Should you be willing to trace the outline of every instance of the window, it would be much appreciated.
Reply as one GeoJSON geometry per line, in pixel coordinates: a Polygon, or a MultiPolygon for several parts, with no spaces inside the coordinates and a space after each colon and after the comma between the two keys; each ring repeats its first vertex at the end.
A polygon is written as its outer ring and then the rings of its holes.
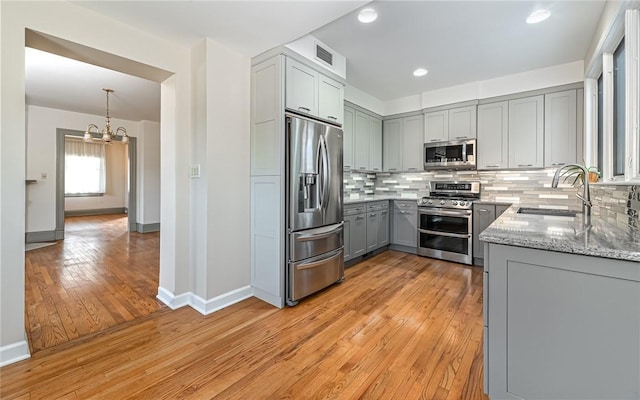
{"type": "Polygon", "coordinates": [[[101,144],[87,143],[79,140],[65,139],[65,196],[93,196],[105,194],[106,169],[105,160],[105,145],[101,144]]]}
{"type": "Polygon", "coordinates": [[[604,81],[603,76],[605,75],[601,73],[597,81],[597,165],[600,171],[603,171],[604,139],[604,120],[603,116],[604,96],[604,81]]]}
{"type": "Polygon", "coordinates": [[[624,166],[625,154],[625,61],[625,43],[623,39],[613,54],[613,155],[613,172],[614,176],[620,176],[625,174],[624,166]]]}

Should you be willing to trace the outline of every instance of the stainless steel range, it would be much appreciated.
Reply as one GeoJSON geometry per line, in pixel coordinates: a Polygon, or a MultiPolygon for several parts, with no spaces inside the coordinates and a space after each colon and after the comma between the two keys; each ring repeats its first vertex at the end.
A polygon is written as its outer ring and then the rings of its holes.
{"type": "Polygon", "coordinates": [[[418,228],[418,254],[424,256],[468,264],[472,264],[473,260],[472,249],[472,229],[473,225],[472,216],[472,209],[473,201],[480,198],[480,182],[476,181],[461,182],[453,181],[435,181],[430,183],[430,195],[418,200],[418,211],[419,215],[418,228]]]}

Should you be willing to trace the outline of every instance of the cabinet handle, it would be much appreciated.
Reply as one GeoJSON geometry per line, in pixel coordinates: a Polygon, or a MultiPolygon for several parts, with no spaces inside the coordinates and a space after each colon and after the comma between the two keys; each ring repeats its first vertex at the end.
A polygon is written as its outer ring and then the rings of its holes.
{"type": "Polygon", "coordinates": [[[465,139],[468,137],[466,136],[457,136],[456,139],[465,139]]]}
{"type": "Polygon", "coordinates": [[[365,218],[361,216],[358,216],[355,218],[358,222],[358,220],[362,220],[365,218]]]}
{"type": "Polygon", "coordinates": [[[532,164],[520,164],[517,166],[522,167],[531,167],[534,165],[532,164]]]}
{"type": "Polygon", "coordinates": [[[429,141],[434,142],[438,142],[442,140],[438,139],[432,139],[429,141]]]}
{"type": "Polygon", "coordinates": [[[395,171],[398,169],[396,168],[389,168],[388,171],[395,171]]]}
{"type": "Polygon", "coordinates": [[[351,166],[349,165],[344,165],[343,168],[351,168],[351,166]]]}
{"type": "Polygon", "coordinates": [[[381,211],[382,216],[383,215],[387,214],[387,211],[381,211]]]}
{"type": "Polygon", "coordinates": [[[368,216],[373,217],[377,215],[378,214],[374,213],[370,213],[370,215],[368,216]]]}
{"type": "Polygon", "coordinates": [[[565,165],[565,163],[552,163],[552,166],[561,166],[565,165]]]}
{"type": "Polygon", "coordinates": [[[378,171],[380,169],[378,168],[373,168],[374,171],[378,171]]]}
{"type": "Polygon", "coordinates": [[[359,168],[363,170],[367,168],[362,166],[359,168]]]}
{"type": "Polygon", "coordinates": [[[298,110],[302,110],[308,112],[306,113],[310,113],[311,110],[309,108],[303,107],[298,107],[298,110]]]}
{"type": "Polygon", "coordinates": [[[418,169],[414,167],[413,167],[412,168],[408,168],[409,171],[414,171],[418,169]]]}
{"type": "Polygon", "coordinates": [[[489,168],[496,168],[500,167],[500,164],[495,164],[493,165],[487,165],[484,167],[489,168]]]}
{"type": "Polygon", "coordinates": [[[490,211],[487,209],[477,209],[478,212],[487,213],[490,211]]]}
{"type": "Polygon", "coordinates": [[[337,121],[337,117],[331,116],[330,115],[326,117],[329,119],[332,119],[337,121]]]}

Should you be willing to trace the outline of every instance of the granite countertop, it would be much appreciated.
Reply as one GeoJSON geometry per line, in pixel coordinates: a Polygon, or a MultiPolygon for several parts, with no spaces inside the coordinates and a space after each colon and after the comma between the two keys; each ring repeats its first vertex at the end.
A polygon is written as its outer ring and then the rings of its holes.
{"type": "Polygon", "coordinates": [[[540,215],[520,214],[516,213],[520,206],[513,205],[480,234],[479,240],[491,243],[547,250],[560,252],[632,261],[640,261],[640,232],[623,223],[614,223],[592,214],[590,229],[583,228],[583,214],[578,214],[574,217],[564,217],[540,215]]]}
{"type": "Polygon", "coordinates": [[[376,195],[372,196],[364,196],[357,198],[349,198],[345,197],[342,203],[346,205],[353,204],[371,202],[375,201],[394,200],[414,201],[417,202],[418,198],[410,198],[397,196],[383,195],[376,195]]]}

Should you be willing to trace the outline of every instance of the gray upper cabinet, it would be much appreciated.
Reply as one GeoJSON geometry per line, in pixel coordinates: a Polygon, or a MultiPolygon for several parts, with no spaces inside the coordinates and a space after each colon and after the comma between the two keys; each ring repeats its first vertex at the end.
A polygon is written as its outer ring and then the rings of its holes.
{"type": "Polygon", "coordinates": [[[509,168],[530,168],[543,167],[544,145],[544,96],[541,95],[509,101],[509,130],[508,134],[509,152],[509,168]]]}
{"type": "Polygon", "coordinates": [[[508,102],[502,102],[479,105],[477,113],[477,154],[478,156],[477,169],[491,169],[506,168],[508,164],[508,102]]]}
{"type": "Polygon", "coordinates": [[[369,117],[368,115],[359,111],[355,111],[354,128],[354,169],[364,171],[369,170],[369,150],[370,140],[369,117]]]}
{"type": "Polygon", "coordinates": [[[318,79],[319,73],[311,68],[288,57],[286,63],[286,108],[297,111],[306,113],[312,115],[318,115],[318,79]]]}
{"type": "Polygon", "coordinates": [[[390,172],[397,172],[402,170],[402,118],[383,121],[383,170],[390,172]]]}
{"type": "Polygon", "coordinates": [[[429,112],[424,114],[424,143],[445,141],[448,140],[449,125],[449,113],[448,109],[443,111],[429,112]]]}
{"type": "Polygon", "coordinates": [[[545,126],[544,135],[545,145],[544,165],[547,167],[556,167],[576,162],[577,140],[577,123],[576,90],[569,90],[545,95],[545,126]]]}
{"type": "Polygon", "coordinates": [[[340,124],[343,123],[344,99],[344,87],[341,83],[319,73],[319,86],[318,109],[318,117],[340,124]]]}
{"type": "Polygon", "coordinates": [[[449,123],[448,124],[448,140],[459,140],[476,138],[476,117],[477,109],[475,105],[471,106],[463,107],[448,110],[449,123]]]}
{"type": "Polygon", "coordinates": [[[349,170],[354,168],[354,139],[355,141],[354,132],[354,128],[355,112],[352,108],[344,106],[344,111],[343,138],[343,168],[349,170]]]}
{"type": "Polygon", "coordinates": [[[343,84],[291,58],[287,58],[286,65],[285,106],[289,109],[319,117],[337,124],[343,125],[344,89],[343,84]]]}
{"type": "Polygon", "coordinates": [[[371,116],[369,118],[369,169],[372,171],[378,172],[382,171],[382,165],[383,161],[382,156],[382,142],[383,138],[382,127],[382,120],[371,116]]]}
{"type": "Polygon", "coordinates": [[[424,118],[420,115],[403,118],[402,131],[402,169],[405,171],[409,171],[414,172],[423,170],[423,162],[422,158],[424,125],[423,124],[424,118]]]}
{"type": "Polygon", "coordinates": [[[403,171],[409,171],[414,172],[423,170],[422,156],[424,128],[423,124],[424,120],[422,115],[413,116],[384,121],[384,171],[394,172],[403,171]]]}

